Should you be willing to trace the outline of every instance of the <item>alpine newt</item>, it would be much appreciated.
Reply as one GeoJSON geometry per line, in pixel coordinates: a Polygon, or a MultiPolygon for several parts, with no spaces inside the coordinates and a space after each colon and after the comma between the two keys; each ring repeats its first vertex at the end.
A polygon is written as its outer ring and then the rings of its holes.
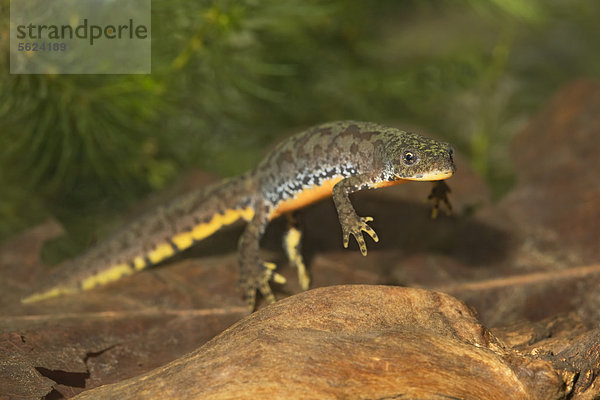
{"type": "MultiPolygon", "coordinates": [[[[351,235],[355,238],[362,254],[367,254],[363,231],[376,242],[380,239],[368,224],[372,217],[358,217],[350,201],[349,194],[357,191],[400,184],[410,181],[440,181],[432,193],[436,209],[440,201],[449,206],[446,196],[447,186],[441,180],[448,178],[455,172],[451,145],[411,133],[369,122],[341,121],[317,126],[291,137],[280,144],[255,168],[240,176],[194,191],[176,199],[144,216],[68,263],[54,278],[55,283],[22,300],[28,303],[103,285],[162,261],[208,237],[220,229],[242,219],[248,223],[239,241],[239,283],[250,308],[254,308],[257,289],[269,303],[275,300],[268,281],[285,282],[284,278],[275,272],[275,265],[262,260],[259,253],[259,242],[270,220],[286,214],[291,222],[293,212],[323,198],[332,196],[342,229],[343,246],[348,246],[351,235]]],[[[292,222],[284,239],[284,247],[291,263],[297,268],[301,286],[305,291],[310,283],[299,249],[301,234],[292,222]]]]}

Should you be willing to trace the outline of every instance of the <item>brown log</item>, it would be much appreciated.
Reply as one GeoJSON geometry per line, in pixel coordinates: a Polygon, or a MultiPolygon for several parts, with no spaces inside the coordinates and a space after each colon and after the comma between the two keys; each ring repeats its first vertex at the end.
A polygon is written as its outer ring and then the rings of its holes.
{"type": "Polygon", "coordinates": [[[148,399],[152,398],[189,399],[217,399],[260,398],[279,399],[302,398],[372,398],[557,399],[565,397],[565,379],[555,371],[551,362],[527,357],[510,351],[484,327],[479,324],[473,312],[461,302],[445,294],[425,290],[383,286],[348,285],[316,289],[281,301],[250,315],[192,353],[142,376],[82,393],[76,399],[148,399]]]}

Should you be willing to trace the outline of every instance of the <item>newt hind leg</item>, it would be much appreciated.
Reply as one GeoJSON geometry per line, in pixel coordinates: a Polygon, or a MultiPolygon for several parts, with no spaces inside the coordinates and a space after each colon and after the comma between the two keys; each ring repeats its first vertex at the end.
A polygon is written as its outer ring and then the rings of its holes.
{"type": "Polygon", "coordinates": [[[296,213],[286,213],[286,217],[288,225],[287,231],[284,235],[283,240],[283,246],[288,259],[291,265],[297,269],[298,279],[300,286],[302,290],[308,290],[310,282],[310,277],[309,275],[301,253],[301,247],[302,233],[296,218],[296,213]]]}
{"type": "Polygon", "coordinates": [[[258,290],[268,303],[273,303],[275,298],[269,284],[271,280],[277,283],[285,283],[285,278],[279,274],[275,272],[276,265],[272,263],[263,261],[260,257],[259,252],[259,243],[268,222],[269,211],[267,206],[261,205],[256,207],[255,214],[251,221],[250,221],[240,239],[238,246],[239,262],[239,284],[244,292],[244,297],[250,310],[254,310],[256,301],[256,291],[258,290]]]}

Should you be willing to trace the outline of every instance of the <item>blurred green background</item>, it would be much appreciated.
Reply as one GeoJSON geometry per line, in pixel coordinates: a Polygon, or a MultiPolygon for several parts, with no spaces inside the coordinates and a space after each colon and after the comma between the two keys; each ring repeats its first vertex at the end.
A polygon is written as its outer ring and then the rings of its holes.
{"type": "Polygon", "coordinates": [[[71,234],[72,248],[82,247],[109,220],[152,191],[166,186],[185,170],[196,167],[227,177],[252,167],[274,141],[314,124],[337,119],[368,120],[423,129],[452,142],[489,184],[496,201],[509,190],[514,180],[508,145],[511,138],[560,85],[580,76],[600,77],[599,25],[600,2],[593,0],[416,0],[412,1],[368,0],[153,0],[152,5],[152,75],[120,75],[10,75],[8,52],[8,0],[0,0],[0,239],[5,239],[51,216],[61,221],[71,234]]]}

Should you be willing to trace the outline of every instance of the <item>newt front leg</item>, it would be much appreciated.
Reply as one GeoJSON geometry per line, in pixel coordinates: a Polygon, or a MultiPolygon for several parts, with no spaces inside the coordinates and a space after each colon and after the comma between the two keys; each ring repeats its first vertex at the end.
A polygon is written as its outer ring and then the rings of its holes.
{"type": "Polygon", "coordinates": [[[432,213],[431,218],[433,219],[437,218],[439,212],[440,204],[444,204],[446,208],[445,207],[445,211],[447,215],[451,215],[452,211],[452,206],[447,196],[451,191],[450,187],[446,184],[444,180],[440,180],[434,182],[431,193],[429,194],[428,198],[432,203],[432,213]]]}
{"type": "Polygon", "coordinates": [[[354,236],[363,255],[367,256],[367,249],[362,232],[366,232],[375,242],[379,241],[377,234],[367,223],[373,221],[373,217],[359,217],[356,213],[351,203],[348,195],[359,190],[370,188],[374,178],[367,174],[359,174],[359,175],[348,177],[338,182],[333,188],[332,195],[337,211],[340,223],[342,228],[343,242],[344,248],[348,247],[350,234],[354,236]]]}

